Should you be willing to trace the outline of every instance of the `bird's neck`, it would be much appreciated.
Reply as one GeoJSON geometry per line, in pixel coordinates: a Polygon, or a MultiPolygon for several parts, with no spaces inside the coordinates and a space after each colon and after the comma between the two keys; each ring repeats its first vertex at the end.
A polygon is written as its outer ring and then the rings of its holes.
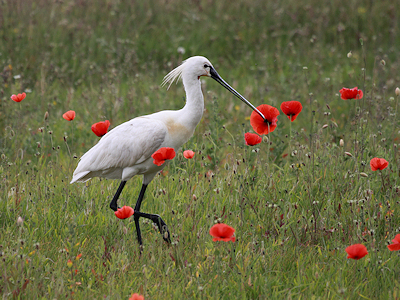
{"type": "Polygon", "coordinates": [[[183,122],[190,126],[194,128],[198,125],[202,117],[204,109],[204,98],[202,93],[200,80],[197,78],[183,78],[183,83],[186,94],[186,103],[182,110],[182,116],[183,122]]]}

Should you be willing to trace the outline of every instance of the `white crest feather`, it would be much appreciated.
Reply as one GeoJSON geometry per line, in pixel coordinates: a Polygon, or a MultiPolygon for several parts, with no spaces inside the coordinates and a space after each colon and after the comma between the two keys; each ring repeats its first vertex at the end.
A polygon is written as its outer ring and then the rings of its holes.
{"type": "Polygon", "coordinates": [[[167,89],[167,91],[175,80],[176,82],[176,83],[181,79],[182,75],[182,73],[185,67],[185,63],[188,61],[186,60],[182,62],[182,64],[171,71],[165,76],[161,85],[161,86],[165,86],[168,82],[169,84],[167,89]]]}

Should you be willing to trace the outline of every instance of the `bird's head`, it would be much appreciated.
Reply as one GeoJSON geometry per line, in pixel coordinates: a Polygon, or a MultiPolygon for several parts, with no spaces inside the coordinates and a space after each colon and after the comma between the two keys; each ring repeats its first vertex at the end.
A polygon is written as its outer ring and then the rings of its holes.
{"type": "Polygon", "coordinates": [[[208,59],[202,56],[195,56],[189,58],[182,62],[182,64],[173,70],[164,77],[163,85],[169,82],[168,89],[174,80],[178,81],[182,77],[186,78],[197,79],[199,80],[201,76],[205,76],[213,78],[215,80],[237,97],[249,106],[254,110],[266,121],[266,119],[264,115],[246,99],[234,89],[226,82],[222,79],[208,59]]]}
{"type": "Polygon", "coordinates": [[[184,62],[185,67],[183,71],[183,76],[187,75],[198,79],[202,76],[212,77],[211,76],[211,70],[213,70],[213,67],[210,61],[206,58],[202,56],[195,56],[188,59],[184,62]]]}

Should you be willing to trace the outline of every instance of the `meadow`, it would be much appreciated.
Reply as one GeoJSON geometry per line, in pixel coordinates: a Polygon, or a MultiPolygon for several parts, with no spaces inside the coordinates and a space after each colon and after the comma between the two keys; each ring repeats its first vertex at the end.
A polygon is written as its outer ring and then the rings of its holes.
{"type": "MultiPolygon", "coordinates": [[[[5,0],[0,3],[0,291],[3,299],[128,299],[134,292],[143,295],[145,299],[398,299],[400,295],[399,253],[386,247],[400,231],[400,193],[398,96],[395,91],[400,85],[400,13],[394,1],[318,0],[246,1],[174,0],[127,1],[115,0],[5,0]],[[252,147],[245,144],[244,133],[253,132],[249,121],[252,110],[210,78],[201,79],[205,102],[204,115],[192,138],[148,187],[142,207],[144,212],[161,214],[172,234],[172,244],[165,243],[154,225],[142,219],[143,253],[139,251],[133,218],[118,220],[108,206],[120,182],[96,178],[84,183],[69,184],[79,158],[100,139],[91,130],[92,123],[109,120],[112,128],[134,117],[167,109],[180,109],[185,104],[185,95],[181,81],[168,89],[160,86],[163,77],[185,59],[196,54],[208,58],[223,78],[255,105],[268,104],[278,108],[283,101],[299,100],[304,108],[293,123],[281,111],[275,131],[263,137],[262,143],[252,147]],[[236,242],[213,242],[208,230],[217,222],[235,227],[236,242]],[[364,244],[369,254],[358,260],[348,259],[345,249],[352,244],[364,244]],[[339,89],[357,87],[363,91],[363,99],[341,100],[339,89]],[[390,164],[383,171],[371,171],[370,162],[373,157],[385,158],[390,164]],[[68,109],[76,112],[75,120],[68,122],[62,116],[68,109]],[[10,99],[11,95],[26,92],[26,98],[18,103],[10,99]],[[188,148],[196,152],[192,160],[184,158],[182,152],[188,148]]],[[[134,206],[141,187],[141,177],[128,181],[118,204],[134,206]]]]}

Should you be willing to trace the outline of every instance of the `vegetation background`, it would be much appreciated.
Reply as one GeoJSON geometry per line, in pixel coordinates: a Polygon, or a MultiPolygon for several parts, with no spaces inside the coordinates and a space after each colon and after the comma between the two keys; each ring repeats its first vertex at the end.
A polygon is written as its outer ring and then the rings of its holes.
{"type": "MultiPolygon", "coordinates": [[[[399,231],[399,127],[395,89],[400,84],[399,33],[400,27],[398,1],[317,0],[247,1],[176,0],[172,1],[64,0],[2,0],[0,5],[0,290],[3,299],[128,299],[132,293],[140,293],[147,299],[359,299],[399,299],[399,255],[386,247],[399,231]],[[250,131],[250,109],[209,78],[203,81],[206,110],[194,136],[183,148],[197,151],[193,160],[186,160],[180,153],[150,185],[144,201],[143,211],[160,214],[169,226],[173,236],[173,245],[166,245],[152,224],[143,225],[144,251],[140,256],[133,219],[117,220],[108,205],[119,183],[115,181],[94,179],[84,184],[69,184],[79,157],[99,140],[89,129],[93,123],[109,119],[113,127],[134,117],[166,109],[180,109],[184,104],[184,93],[181,82],[167,90],[160,86],[163,76],[186,58],[195,55],[203,55],[210,59],[221,76],[255,105],[266,103],[279,108],[282,101],[299,100],[304,109],[292,125],[284,114],[279,115],[278,128],[255,147],[245,146],[243,134],[250,131]],[[212,242],[208,230],[217,221],[235,227],[236,243],[212,242]],[[356,243],[364,243],[370,254],[358,261],[346,259],[345,247],[356,243]],[[365,92],[362,100],[341,100],[338,92],[343,87],[357,86],[365,92]],[[368,163],[375,156],[389,160],[389,167],[381,172],[372,172],[368,163]],[[76,110],[76,118],[70,123],[61,116],[68,110],[76,110]],[[10,96],[25,91],[28,95],[21,103],[15,103],[10,96]]],[[[134,205],[141,186],[141,178],[135,178],[128,183],[119,201],[120,205],[134,205]]]]}

